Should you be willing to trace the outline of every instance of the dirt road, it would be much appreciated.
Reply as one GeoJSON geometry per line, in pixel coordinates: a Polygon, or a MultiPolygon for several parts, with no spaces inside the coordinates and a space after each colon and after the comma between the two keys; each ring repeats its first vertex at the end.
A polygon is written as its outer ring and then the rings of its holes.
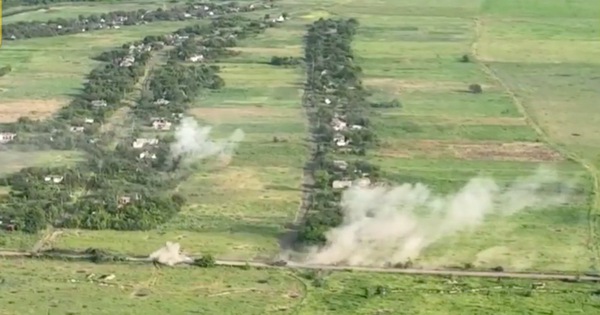
{"type": "MultiPolygon", "coordinates": [[[[220,266],[225,266],[240,267],[247,266],[257,268],[302,269],[342,271],[352,271],[382,273],[389,273],[419,275],[444,276],[469,277],[508,278],[539,280],[585,281],[600,282],[600,276],[585,275],[563,274],[532,273],[510,272],[478,271],[441,269],[437,270],[431,269],[401,269],[395,268],[373,267],[341,266],[321,265],[317,265],[289,262],[284,266],[274,266],[268,262],[260,261],[217,260],[216,264],[220,266]]],[[[5,258],[32,258],[37,255],[28,252],[6,251],[0,251],[0,257],[5,258]]],[[[52,254],[56,257],[61,259],[84,260],[90,259],[93,255],[85,254],[64,254],[52,254]]],[[[153,261],[149,258],[125,257],[126,262],[150,263],[153,261]]]]}

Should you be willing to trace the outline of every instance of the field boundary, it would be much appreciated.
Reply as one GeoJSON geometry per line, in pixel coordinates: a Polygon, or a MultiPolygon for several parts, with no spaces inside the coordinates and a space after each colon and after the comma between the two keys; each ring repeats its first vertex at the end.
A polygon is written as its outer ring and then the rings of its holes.
{"type": "Polygon", "coordinates": [[[597,223],[597,218],[600,214],[600,175],[598,169],[584,158],[573,152],[568,150],[552,140],[536,120],[533,114],[527,108],[508,84],[488,65],[479,59],[478,43],[481,37],[483,23],[480,17],[476,17],[474,21],[475,38],[471,46],[471,51],[476,63],[484,73],[486,73],[490,78],[499,83],[511,99],[519,112],[524,118],[528,126],[532,128],[545,143],[565,157],[579,164],[592,176],[593,186],[593,195],[588,214],[589,237],[588,242],[588,247],[592,253],[593,257],[592,265],[595,266],[600,258],[600,249],[598,244],[596,227],[597,223]]]}

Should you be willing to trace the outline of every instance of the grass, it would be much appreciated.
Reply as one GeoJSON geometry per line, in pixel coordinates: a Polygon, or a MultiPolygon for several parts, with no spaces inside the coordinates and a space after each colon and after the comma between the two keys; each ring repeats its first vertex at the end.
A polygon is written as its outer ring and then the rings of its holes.
{"type": "Polygon", "coordinates": [[[0,175],[4,175],[19,171],[21,169],[27,167],[55,167],[72,165],[82,160],[82,153],[75,151],[56,151],[51,150],[47,151],[3,151],[0,155],[0,175]]]}
{"type": "Polygon", "coordinates": [[[78,313],[93,314],[132,314],[166,312],[181,314],[192,313],[211,314],[396,314],[457,314],[461,313],[496,314],[550,313],[558,309],[563,314],[592,314],[599,305],[597,289],[593,284],[577,284],[551,281],[544,283],[542,288],[533,289],[533,282],[526,280],[508,280],[411,276],[341,272],[316,274],[312,272],[226,268],[203,269],[195,268],[166,268],[156,269],[148,265],[96,264],[75,262],[20,260],[0,260],[3,284],[0,288],[0,301],[3,305],[2,314],[78,313]],[[364,297],[366,288],[373,292],[379,286],[384,286],[387,292],[385,296],[364,297]],[[102,283],[97,280],[98,276],[114,274],[116,279],[102,283]],[[313,285],[315,278],[320,279],[321,287],[313,285]]]}

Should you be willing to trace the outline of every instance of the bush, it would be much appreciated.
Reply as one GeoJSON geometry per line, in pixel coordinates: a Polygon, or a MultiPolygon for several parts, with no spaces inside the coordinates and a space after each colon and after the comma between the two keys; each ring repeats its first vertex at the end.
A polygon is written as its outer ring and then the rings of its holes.
{"type": "Polygon", "coordinates": [[[468,63],[472,60],[470,60],[470,56],[468,54],[464,54],[459,60],[460,62],[464,63],[468,63]]]}
{"type": "Polygon", "coordinates": [[[204,268],[207,268],[216,266],[216,261],[214,257],[212,255],[208,254],[207,255],[203,255],[201,258],[197,259],[194,260],[193,265],[204,268]]]}
{"type": "Polygon", "coordinates": [[[479,94],[483,92],[481,85],[477,84],[472,84],[470,85],[469,86],[469,92],[473,93],[474,94],[479,94]]]}
{"type": "Polygon", "coordinates": [[[1,67],[0,70],[0,77],[1,77],[11,72],[12,70],[11,66],[9,65],[7,66],[1,67]]]}

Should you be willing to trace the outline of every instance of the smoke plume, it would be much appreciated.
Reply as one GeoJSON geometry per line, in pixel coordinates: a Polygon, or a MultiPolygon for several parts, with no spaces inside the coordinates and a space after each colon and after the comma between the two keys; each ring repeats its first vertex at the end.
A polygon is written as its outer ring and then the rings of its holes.
{"type": "Polygon", "coordinates": [[[178,160],[189,163],[217,155],[222,161],[229,161],[233,153],[239,142],[243,140],[245,136],[244,132],[240,129],[236,129],[227,139],[220,139],[214,140],[209,138],[213,127],[207,126],[200,126],[194,118],[188,117],[184,117],[174,135],[176,140],[170,147],[173,160],[178,160]]]}
{"type": "Polygon", "coordinates": [[[332,264],[341,263],[349,265],[380,266],[390,263],[397,263],[417,258],[422,251],[432,244],[458,232],[467,231],[480,225],[492,215],[508,216],[533,206],[538,210],[567,202],[574,186],[572,181],[560,180],[556,172],[541,167],[534,175],[518,179],[506,187],[501,187],[492,178],[478,177],[472,179],[456,193],[445,195],[436,195],[425,185],[408,183],[395,187],[351,187],[343,193],[341,203],[343,214],[343,224],[326,232],[327,242],[325,246],[318,248],[311,248],[307,257],[307,262],[317,264],[332,264]]]}
{"type": "Polygon", "coordinates": [[[180,244],[178,243],[167,242],[164,247],[161,248],[150,254],[149,258],[161,264],[171,266],[181,263],[192,263],[193,259],[185,255],[180,252],[180,244]]]}

